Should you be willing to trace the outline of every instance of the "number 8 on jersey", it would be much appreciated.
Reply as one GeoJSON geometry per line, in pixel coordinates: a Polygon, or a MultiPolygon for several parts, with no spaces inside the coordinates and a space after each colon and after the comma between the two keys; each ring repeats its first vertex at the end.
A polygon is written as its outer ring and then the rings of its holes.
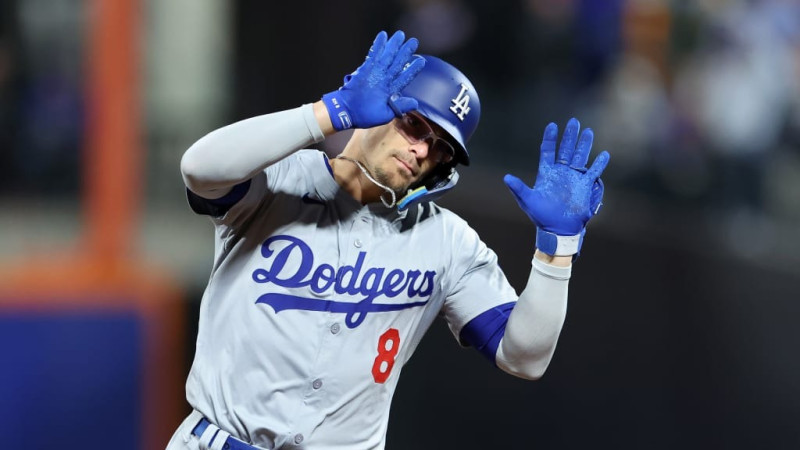
{"type": "Polygon", "coordinates": [[[384,333],[380,337],[378,341],[378,354],[374,362],[372,369],[372,374],[375,382],[383,384],[388,378],[394,365],[396,356],[399,350],[400,338],[398,330],[394,328],[390,328],[384,333]]]}

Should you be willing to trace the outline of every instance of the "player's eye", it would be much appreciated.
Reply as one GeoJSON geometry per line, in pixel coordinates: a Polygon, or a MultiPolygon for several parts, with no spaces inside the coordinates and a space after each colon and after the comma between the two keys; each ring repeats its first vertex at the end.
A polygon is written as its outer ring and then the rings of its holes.
{"type": "Polygon", "coordinates": [[[418,140],[423,140],[433,134],[433,131],[425,121],[412,114],[406,114],[403,119],[405,131],[409,136],[418,140]]]}
{"type": "Polygon", "coordinates": [[[455,150],[451,144],[444,139],[438,137],[433,143],[432,150],[438,155],[439,163],[448,163],[452,161],[455,155],[455,150]]]}
{"type": "Polygon", "coordinates": [[[406,125],[410,127],[414,127],[418,125],[420,121],[420,120],[413,115],[409,114],[405,114],[404,118],[406,125]]]}
{"type": "Polygon", "coordinates": [[[427,142],[430,147],[432,154],[436,155],[437,162],[442,163],[448,163],[455,157],[455,151],[452,145],[446,140],[435,133],[431,127],[425,120],[413,113],[409,113],[402,116],[399,120],[395,122],[395,128],[411,143],[415,143],[423,141],[427,142]]]}

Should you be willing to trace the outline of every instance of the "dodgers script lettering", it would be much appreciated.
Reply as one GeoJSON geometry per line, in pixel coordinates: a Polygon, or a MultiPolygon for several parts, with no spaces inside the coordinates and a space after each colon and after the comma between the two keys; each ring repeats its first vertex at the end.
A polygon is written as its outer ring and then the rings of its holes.
{"type": "Polygon", "coordinates": [[[251,276],[256,283],[271,284],[285,288],[307,288],[319,295],[332,290],[335,294],[362,297],[356,301],[326,300],[282,293],[272,292],[261,295],[255,302],[269,304],[277,313],[289,309],[316,311],[327,311],[346,314],[345,324],[353,329],[363,322],[368,313],[394,311],[426,305],[433,291],[436,271],[390,269],[379,267],[363,268],[368,253],[361,251],[353,265],[344,265],[338,268],[325,263],[314,266],[314,253],[310,246],[300,239],[289,235],[277,235],[267,239],[261,246],[261,255],[270,263],[268,267],[256,269],[251,276]],[[402,303],[374,303],[377,298],[384,297],[389,299],[402,296],[410,299],[418,298],[422,300],[402,303]],[[290,267],[287,263],[292,258],[299,258],[299,264],[290,267]]]}

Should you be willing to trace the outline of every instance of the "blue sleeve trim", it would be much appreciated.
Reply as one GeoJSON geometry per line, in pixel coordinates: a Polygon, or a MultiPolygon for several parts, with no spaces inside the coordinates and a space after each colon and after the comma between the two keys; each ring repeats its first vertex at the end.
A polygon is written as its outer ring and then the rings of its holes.
{"type": "Polygon", "coordinates": [[[322,156],[326,165],[326,167],[331,176],[335,179],[335,174],[334,176],[333,170],[330,164],[330,162],[327,156],[323,154],[322,156]]]}
{"type": "Polygon", "coordinates": [[[220,217],[229,211],[231,207],[241,200],[247,193],[251,184],[251,179],[234,186],[231,191],[222,197],[215,199],[206,199],[192,192],[187,187],[187,196],[189,204],[193,211],[198,214],[207,215],[214,217],[220,217]]]}
{"type": "Polygon", "coordinates": [[[460,337],[461,341],[475,348],[492,363],[496,365],[496,355],[497,349],[501,340],[504,335],[509,316],[516,302],[510,302],[490,309],[482,313],[473,319],[461,330],[460,337]]]}

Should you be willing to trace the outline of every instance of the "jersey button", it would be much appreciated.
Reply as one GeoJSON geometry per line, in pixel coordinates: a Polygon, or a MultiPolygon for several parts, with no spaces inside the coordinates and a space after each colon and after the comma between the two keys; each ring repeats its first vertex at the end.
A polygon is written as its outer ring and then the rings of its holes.
{"type": "Polygon", "coordinates": [[[322,380],[318,379],[317,379],[313,381],[312,386],[315,390],[317,390],[321,388],[323,384],[322,380]]]}
{"type": "Polygon", "coordinates": [[[359,239],[355,239],[354,244],[355,247],[360,248],[362,245],[362,241],[359,239]]]}
{"type": "Polygon", "coordinates": [[[331,327],[330,330],[332,334],[338,334],[340,330],[340,326],[338,323],[334,323],[331,327]]]}
{"type": "Polygon", "coordinates": [[[296,436],[295,434],[294,440],[295,444],[300,444],[303,442],[304,438],[305,437],[301,434],[297,434],[296,436]]]}

